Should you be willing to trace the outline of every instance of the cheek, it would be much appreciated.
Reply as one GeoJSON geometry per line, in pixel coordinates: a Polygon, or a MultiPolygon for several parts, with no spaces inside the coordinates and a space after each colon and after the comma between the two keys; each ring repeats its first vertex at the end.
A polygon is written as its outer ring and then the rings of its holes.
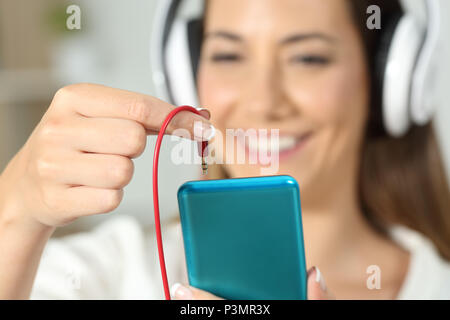
{"type": "Polygon", "coordinates": [[[334,67],[319,76],[312,77],[300,85],[295,83],[288,84],[289,90],[289,95],[296,105],[300,106],[303,118],[309,122],[318,129],[322,128],[335,129],[340,128],[344,130],[360,126],[365,122],[365,115],[367,112],[367,99],[368,91],[364,72],[357,70],[352,70],[350,66],[344,65],[334,67]]]}
{"type": "Polygon", "coordinates": [[[235,81],[228,80],[220,76],[216,76],[216,73],[207,66],[201,66],[199,70],[198,79],[198,92],[201,105],[209,109],[212,114],[212,120],[217,122],[221,119],[224,119],[228,111],[236,101],[239,93],[239,87],[237,86],[235,81]]]}
{"type": "Polygon", "coordinates": [[[319,109],[323,115],[323,121],[329,124],[340,128],[344,130],[348,129],[352,131],[357,127],[362,126],[365,120],[365,116],[367,105],[365,97],[367,94],[367,90],[364,79],[352,73],[343,71],[341,72],[336,72],[335,76],[330,78],[331,83],[329,87],[331,89],[322,94],[319,109]]]}

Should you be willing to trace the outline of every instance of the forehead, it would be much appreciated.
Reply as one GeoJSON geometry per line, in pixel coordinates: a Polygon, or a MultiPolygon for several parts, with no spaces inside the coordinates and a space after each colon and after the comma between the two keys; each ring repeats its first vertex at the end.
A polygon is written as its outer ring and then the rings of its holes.
{"type": "Polygon", "coordinates": [[[348,0],[207,0],[208,7],[206,26],[207,30],[223,29],[241,34],[253,34],[259,32],[279,32],[283,34],[287,32],[308,31],[312,31],[335,32],[343,29],[350,24],[350,8],[348,4],[348,0]]]}

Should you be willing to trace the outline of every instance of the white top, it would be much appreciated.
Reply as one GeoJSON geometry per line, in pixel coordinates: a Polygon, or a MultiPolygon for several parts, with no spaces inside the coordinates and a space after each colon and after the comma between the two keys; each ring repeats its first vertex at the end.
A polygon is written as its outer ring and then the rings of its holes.
{"type": "MultiPolygon", "coordinates": [[[[143,228],[133,216],[119,215],[103,223],[90,232],[76,234],[57,239],[50,239],[44,251],[31,295],[31,299],[164,299],[154,227],[143,228]]],[[[421,235],[408,229],[400,227],[393,230],[393,235],[396,240],[411,252],[411,260],[407,276],[397,299],[450,299],[450,264],[440,257],[431,243],[421,235]]],[[[188,283],[180,222],[163,226],[162,231],[169,284],[177,282],[188,283]]]]}

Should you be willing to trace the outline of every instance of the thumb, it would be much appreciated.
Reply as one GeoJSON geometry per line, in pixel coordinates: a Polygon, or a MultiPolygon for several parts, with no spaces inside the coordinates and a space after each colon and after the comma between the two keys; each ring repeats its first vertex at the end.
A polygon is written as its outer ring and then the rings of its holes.
{"type": "Polygon", "coordinates": [[[224,300],[210,293],[188,285],[183,285],[179,283],[176,283],[172,286],[171,290],[171,294],[173,298],[173,299],[178,300],[224,300]]]}
{"type": "Polygon", "coordinates": [[[331,300],[335,299],[334,295],[330,293],[327,287],[323,276],[320,271],[317,267],[313,267],[308,270],[308,277],[307,282],[308,300],[331,300]]]}

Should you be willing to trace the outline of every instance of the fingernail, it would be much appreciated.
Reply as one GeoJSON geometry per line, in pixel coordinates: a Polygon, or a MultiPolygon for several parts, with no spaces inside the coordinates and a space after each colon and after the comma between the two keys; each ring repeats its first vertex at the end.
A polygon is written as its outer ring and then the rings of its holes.
{"type": "Polygon", "coordinates": [[[207,115],[206,119],[210,120],[209,119],[211,118],[211,114],[209,110],[205,108],[197,108],[196,107],[197,111],[205,113],[207,113],[207,115]]]}
{"type": "Polygon", "coordinates": [[[322,291],[326,292],[327,289],[326,284],[320,271],[318,267],[314,267],[316,271],[316,275],[315,280],[319,284],[322,291]]]}
{"type": "Polygon", "coordinates": [[[215,131],[216,131],[215,127],[211,124],[206,123],[201,121],[196,121],[194,124],[194,137],[196,140],[203,141],[210,141],[215,135],[215,131]]]}
{"type": "Polygon", "coordinates": [[[193,300],[193,296],[192,291],[188,288],[184,286],[179,283],[175,283],[171,288],[171,296],[178,300],[193,300]]]}

